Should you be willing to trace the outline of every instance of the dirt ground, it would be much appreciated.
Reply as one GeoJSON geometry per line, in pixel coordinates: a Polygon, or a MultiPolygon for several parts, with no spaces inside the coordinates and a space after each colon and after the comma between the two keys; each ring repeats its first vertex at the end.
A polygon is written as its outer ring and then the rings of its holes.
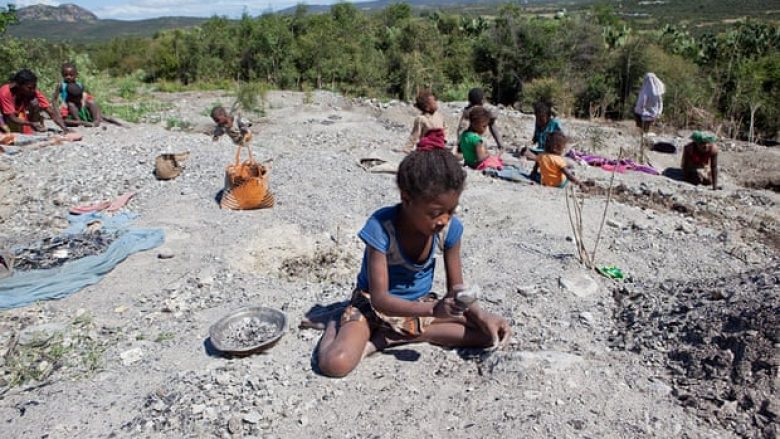
{"type": "MultiPolygon", "coordinates": [[[[345,98],[329,93],[271,92],[264,117],[253,116],[257,159],[273,159],[270,184],[278,202],[273,209],[241,212],[220,210],[215,199],[235,150],[227,138],[211,142],[207,110],[214,101],[230,102],[219,93],[183,93],[158,96],[175,106],[158,117],[188,121],[191,131],[167,130],[160,123],[84,130],[84,141],[0,156],[0,249],[56,235],[67,226],[67,207],[137,191],[126,210],[137,213],[136,227],[161,228],[167,237],[162,247],[130,256],[101,281],[65,299],[0,311],[0,437],[458,437],[778,437],[779,292],[778,279],[780,150],[737,142],[721,142],[722,191],[692,186],[660,176],[635,173],[616,174],[596,265],[619,265],[627,279],[615,282],[585,268],[577,259],[563,191],[522,182],[502,181],[470,171],[459,215],[465,226],[462,248],[464,278],[483,287],[482,306],[507,318],[515,334],[507,349],[491,352],[446,349],[425,345],[404,346],[371,356],[344,380],[318,375],[313,354],[321,333],[296,326],[310,308],[347,300],[364,250],[355,234],[374,210],[399,201],[392,174],[366,172],[358,160],[372,156],[396,163],[416,112],[409,104],[345,98]],[[215,353],[208,342],[209,326],[230,311],[249,304],[280,308],[288,318],[287,334],[265,354],[228,360],[215,353]],[[190,151],[183,174],[173,181],[157,181],[151,173],[158,153],[190,151]]],[[[637,150],[638,132],[627,124],[563,119],[575,148],[611,157],[637,150]]],[[[594,183],[583,204],[583,229],[588,248],[592,248],[602,219],[611,173],[574,163],[577,175],[594,183]]],[[[498,121],[509,145],[530,144],[533,117],[506,110],[498,121]]],[[[649,152],[649,161],[659,169],[677,166],[680,156],[649,152]]],[[[452,138],[461,103],[442,103],[452,138]]],[[[669,132],[657,136],[682,147],[689,132],[669,132]]],[[[442,292],[443,273],[437,273],[435,290],[442,292]]]]}

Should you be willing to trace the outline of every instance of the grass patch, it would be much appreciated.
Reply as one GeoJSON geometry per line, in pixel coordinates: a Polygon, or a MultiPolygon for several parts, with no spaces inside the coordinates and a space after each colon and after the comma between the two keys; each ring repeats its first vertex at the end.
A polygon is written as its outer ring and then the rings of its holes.
{"type": "Polygon", "coordinates": [[[166,121],[166,129],[170,130],[183,131],[189,131],[192,127],[192,123],[186,120],[181,119],[174,117],[169,117],[166,121]]]}
{"type": "Polygon", "coordinates": [[[5,363],[0,366],[0,396],[14,387],[32,383],[87,377],[102,369],[104,362],[104,354],[108,347],[116,341],[116,335],[99,338],[91,315],[85,314],[75,319],[60,332],[52,334],[41,334],[40,338],[26,344],[13,344],[4,357],[5,363]]]}
{"type": "Polygon", "coordinates": [[[173,108],[172,104],[153,101],[136,101],[138,102],[120,103],[105,102],[102,106],[104,112],[109,115],[115,116],[123,120],[134,123],[144,122],[151,123],[156,123],[160,122],[162,118],[159,113],[173,108]]]}
{"type": "Polygon", "coordinates": [[[184,84],[178,81],[159,81],[154,84],[154,90],[159,92],[168,93],[173,93],[199,91],[221,91],[232,92],[236,89],[236,85],[233,81],[225,80],[219,81],[212,81],[196,82],[188,84],[184,84]]]}
{"type": "Polygon", "coordinates": [[[244,112],[255,112],[261,116],[265,116],[266,95],[269,89],[269,85],[263,82],[247,82],[240,85],[236,93],[236,100],[239,105],[239,109],[244,112]]]}
{"type": "Polygon", "coordinates": [[[174,340],[175,336],[175,334],[171,332],[161,332],[155,339],[154,341],[158,343],[162,343],[168,341],[174,340]]]}

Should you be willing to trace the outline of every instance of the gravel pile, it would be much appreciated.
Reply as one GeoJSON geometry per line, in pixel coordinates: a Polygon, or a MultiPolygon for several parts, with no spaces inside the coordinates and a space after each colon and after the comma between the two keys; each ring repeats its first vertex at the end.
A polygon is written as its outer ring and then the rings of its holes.
{"type": "Polygon", "coordinates": [[[226,346],[238,349],[243,349],[259,345],[272,338],[277,332],[277,326],[271,323],[264,321],[257,317],[245,317],[240,320],[230,323],[225,329],[222,335],[222,340],[226,346]]]}
{"type": "Polygon", "coordinates": [[[266,379],[275,380],[273,373],[263,378],[246,364],[234,363],[229,366],[209,372],[186,371],[176,374],[156,390],[147,395],[138,415],[121,427],[131,435],[158,433],[166,433],[181,437],[221,437],[233,435],[258,435],[267,433],[279,416],[275,411],[281,404],[274,404],[274,395],[273,384],[266,383],[266,379]]]}
{"type": "Polygon", "coordinates": [[[636,352],[652,363],[664,366],[671,372],[674,394],[681,404],[693,408],[704,418],[714,422],[718,421],[741,436],[774,438],[779,433],[780,397],[777,380],[780,362],[780,266],[776,265],[726,278],[689,282],[672,281],[630,290],[624,289],[615,295],[620,300],[616,315],[616,330],[612,341],[613,347],[636,352]]]}

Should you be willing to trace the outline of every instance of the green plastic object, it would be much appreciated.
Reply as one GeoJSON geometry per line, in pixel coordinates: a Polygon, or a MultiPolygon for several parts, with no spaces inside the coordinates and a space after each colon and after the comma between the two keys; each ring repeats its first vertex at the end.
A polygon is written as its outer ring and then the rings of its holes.
{"type": "Polygon", "coordinates": [[[702,131],[694,131],[691,136],[691,139],[695,142],[700,144],[705,143],[714,143],[718,141],[718,137],[714,134],[710,132],[702,131]]]}
{"type": "Polygon", "coordinates": [[[620,280],[624,279],[624,276],[622,270],[616,266],[611,265],[609,266],[602,266],[597,269],[599,273],[606,277],[611,279],[620,280]]]}

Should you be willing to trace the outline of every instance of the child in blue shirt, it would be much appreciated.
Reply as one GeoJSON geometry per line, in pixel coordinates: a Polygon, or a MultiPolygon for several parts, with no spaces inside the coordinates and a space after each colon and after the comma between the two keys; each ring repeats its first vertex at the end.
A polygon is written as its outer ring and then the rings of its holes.
{"type": "Polygon", "coordinates": [[[366,246],[356,288],[350,304],[341,316],[340,322],[329,321],[319,346],[318,362],[321,372],[328,376],[341,377],[351,372],[365,356],[390,346],[403,343],[424,342],[451,347],[488,347],[506,343],[511,333],[507,320],[481,309],[475,304],[465,307],[455,300],[455,286],[463,284],[460,250],[463,225],[454,214],[465,183],[465,173],[455,157],[448,151],[438,149],[426,151],[412,151],[401,163],[396,176],[402,203],[377,210],[358,234],[366,246]],[[431,294],[437,248],[443,251],[447,280],[447,294],[442,300],[431,294]]]}
{"type": "Polygon", "coordinates": [[[561,125],[558,119],[554,116],[550,105],[542,101],[539,101],[534,104],[534,110],[536,121],[532,141],[536,146],[529,149],[535,154],[540,154],[544,152],[547,143],[547,139],[552,133],[562,131],[561,125]]]}

